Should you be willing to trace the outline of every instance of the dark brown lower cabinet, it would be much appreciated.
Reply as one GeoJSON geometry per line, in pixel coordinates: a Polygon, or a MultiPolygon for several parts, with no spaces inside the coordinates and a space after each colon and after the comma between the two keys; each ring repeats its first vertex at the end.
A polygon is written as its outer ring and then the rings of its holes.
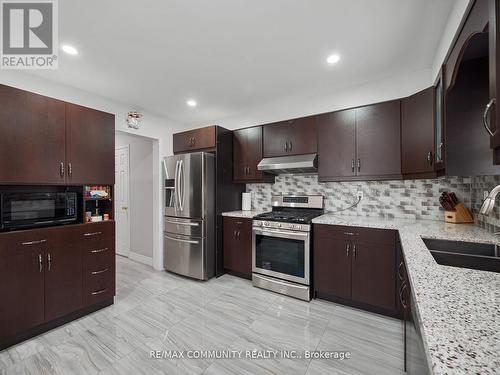
{"type": "Polygon", "coordinates": [[[383,245],[371,243],[354,241],[352,245],[353,246],[352,265],[352,300],[362,303],[383,308],[392,311],[396,309],[396,296],[395,267],[396,269],[395,249],[394,245],[383,245]]]}
{"type": "Polygon", "coordinates": [[[386,230],[326,225],[314,225],[314,246],[313,250],[314,266],[314,291],[316,297],[335,301],[393,316],[399,316],[396,292],[396,231],[386,230]]]}
{"type": "Polygon", "coordinates": [[[318,293],[333,295],[343,298],[349,299],[351,296],[351,259],[349,255],[350,241],[336,240],[332,241],[327,237],[316,235],[314,249],[314,277],[315,291],[318,293]]]}
{"type": "Polygon", "coordinates": [[[94,224],[81,224],[5,233],[0,233],[0,350],[6,347],[112,303],[115,292],[115,255],[114,238],[115,234],[114,221],[94,224]]]}
{"type": "Polygon", "coordinates": [[[46,253],[45,284],[45,321],[50,321],[80,309],[82,305],[82,254],[75,231],[73,227],[55,228],[49,231],[48,242],[46,253]]]}
{"type": "Polygon", "coordinates": [[[252,220],[247,218],[224,217],[223,221],[224,249],[224,267],[226,271],[233,273],[239,276],[251,279],[252,275],[252,220]]]}
{"type": "Polygon", "coordinates": [[[7,338],[44,322],[44,280],[45,254],[46,248],[45,243],[28,244],[28,242],[43,240],[38,233],[34,232],[31,237],[24,234],[17,234],[0,237],[0,343],[7,338]]]}

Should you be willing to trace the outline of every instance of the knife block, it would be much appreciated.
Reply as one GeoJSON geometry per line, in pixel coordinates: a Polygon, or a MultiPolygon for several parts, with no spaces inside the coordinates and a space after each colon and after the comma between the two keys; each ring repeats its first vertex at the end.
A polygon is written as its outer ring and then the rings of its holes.
{"type": "Polygon", "coordinates": [[[467,208],[465,207],[463,203],[458,203],[455,207],[455,211],[445,211],[445,222],[450,223],[460,224],[463,223],[474,223],[474,220],[471,214],[467,208]]]}

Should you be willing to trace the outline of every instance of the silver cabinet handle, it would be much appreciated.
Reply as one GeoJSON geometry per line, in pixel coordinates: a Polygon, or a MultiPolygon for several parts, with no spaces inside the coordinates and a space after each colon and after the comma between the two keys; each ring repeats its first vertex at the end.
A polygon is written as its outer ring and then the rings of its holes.
{"type": "Polygon", "coordinates": [[[289,151],[292,151],[293,147],[292,141],[289,141],[289,151]]]}
{"type": "Polygon", "coordinates": [[[402,268],[404,264],[403,261],[401,262],[400,263],[398,267],[398,276],[401,282],[404,278],[402,272],[402,268]]]}
{"type": "Polygon", "coordinates": [[[42,256],[40,253],[38,257],[39,261],[39,272],[41,273],[43,270],[43,263],[42,256]]]}
{"type": "Polygon", "coordinates": [[[107,288],[106,288],[99,290],[91,293],[92,296],[93,294],[93,296],[101,294],[106,292],[107,290],[107,288]]]}
{"type": "Polygon", "coordinates": [[[68,175],[71,176],[72,176],[72,164],[70,161],[68,164],[68,175]]]}
{"type": "Polygon", "coordinates": [[[99,253],[104,252],[108,250],[108,248],[104,248],[100,249],[92,250],[91,253],[96,254],[94,253],[99,253]]]}
{"type": "Polygon", "coordinates": [[[65,169],[64,162],[60,162],[60,176],[63,177],[64,177],[65,169]]]}
{"type": "Polygon", "coordinates": [[[354,236],[357,235],[353,232],[345,232],[342,234],[349,236],[354,236]]]}
{"type": "Polygon", "coordinates": [[[432,155],[432,151],[429,151],[427,155],[427,161],[430,166],[434,165],[433,164],[432,155]]]}
{"type": "Polygon", "coordinates": [[[406,301],[404,300],[403,295],[404,291],[407,289],[407,285],[406,283],[402,285],[400,291],[400,301],[404,309],[406,310],[408,306],[407,305],[406,301]]]}
{"type": "Polygon", "coordinates": [[[172,224],[180,225],[191,226],[198,227],[199,225],[199,223],[195,222],[196,223],[187,222],[183,222],[175,221],[167,219],[165,219],[165,222],[172,224]]]}
{"type": "Polygon", "coordinates": [[[285,144],[285,151],[288,152],[288,141],[286,141],[285,144]]]}
{"type": "Polygon", "coordinates": [[[106,272],[110,269],[108,268],[103,269],[98,271],[95,271],[91,272],[91,275],[98,275],[106,272]]]}
{"type": "Polygon", "coordinates": [[[350,244],[348,243],[347,242],[346,251],[346,256],[349,257],[350,248],[350,244]]]}
{"type": "Polygon", "coordinates": [[[48,259],[48,271],[52,270],[51,269],[52,258],[50,253],[49,252],[47,257],[48,259]]]}
{"type": "Polygon", "coordinates": [[[171,240],[184,243],[197,244],[199,244],[199,241],[195,240],[187,240],[179,239],[165,235],[164,236],[165,238],[171,240]]]}
{"type": "Polygon", "coordinates": [[[239,229],[237,232],[237,240],[240,240],[240,236],[241,232],[239,229]]]}
{"type": "Polygon", "coordinates": [[[355,161],[353,158],[351,162],[351,168],[353,174],[355,171],[355,161]]]}
{"type": "Polygon", "coordinates": [[[101,232],[90,232],[88,233],[84,233],[84,236],[88,237],[100,235],[103,233],[101,232]]]}
{"type": "Polygon", "coordinates": [[[355,260],[356,258],[356,253],[357,255],[356,250],[356,246],[357,245],[353,244],[353,256],[355,260]]]}
{"type": "Polygon", "coordinates": [[[495,134],[491,129],[488,123],[488,115],[490,110],[492,106],[495,102],[495,98],[492,98],[488,103],[485,108],[483,115],[483,124],[485,128],[490,135],[490,136],[494,136],[495,134]]]}
{"type": "Polygon", "coordinates": [[[32,241],[22,242],[22,245],[28,246],[26,245],[32,245],[41,244],[47,242],[46,238],[41,240],[36,240],[32,241]]]}
{"type": "Polygon", "coordinates": [[[357,164],[357,168],[359,173],[361,170],[361,159],[358,159],[357,164]]]}

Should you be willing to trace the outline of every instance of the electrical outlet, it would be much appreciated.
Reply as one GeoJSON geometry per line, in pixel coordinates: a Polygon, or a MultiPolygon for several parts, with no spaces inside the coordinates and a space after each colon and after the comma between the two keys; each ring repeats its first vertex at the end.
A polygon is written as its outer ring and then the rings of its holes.
{"type": "Polygon", "coordinates": [[[483,199],[486,199],[489,195],[489,191],[485,190],[484,192],[483,190],[483,199]]]}
{"type": "Polygon", "coordinates": [[[357,191],[357,197],[360,202],[364,197],[364,195],[363,191],[357,191]]]}

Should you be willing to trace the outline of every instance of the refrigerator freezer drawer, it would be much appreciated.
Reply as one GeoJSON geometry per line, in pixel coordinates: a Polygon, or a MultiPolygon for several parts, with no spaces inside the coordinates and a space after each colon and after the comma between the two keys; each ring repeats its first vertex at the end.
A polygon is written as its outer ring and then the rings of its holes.
{"type": "Polygon", "coordinates": [[[173,217],[166,216],[164,219],[164,232],[187,236],[200,238],[205,236],[204,221],[200,219],[188,219],[173,217]]]}
{"type": "Polygon", "coordinates": [[[181,236],[169,233],[164,233],[164,255],[165,269],[172,272],[197,279],[204,280],[208,279],[210,277],[207,273],[205,262],[206,257],[205,248],[206,238],[196,238],[185,236],[181,236]]]}

